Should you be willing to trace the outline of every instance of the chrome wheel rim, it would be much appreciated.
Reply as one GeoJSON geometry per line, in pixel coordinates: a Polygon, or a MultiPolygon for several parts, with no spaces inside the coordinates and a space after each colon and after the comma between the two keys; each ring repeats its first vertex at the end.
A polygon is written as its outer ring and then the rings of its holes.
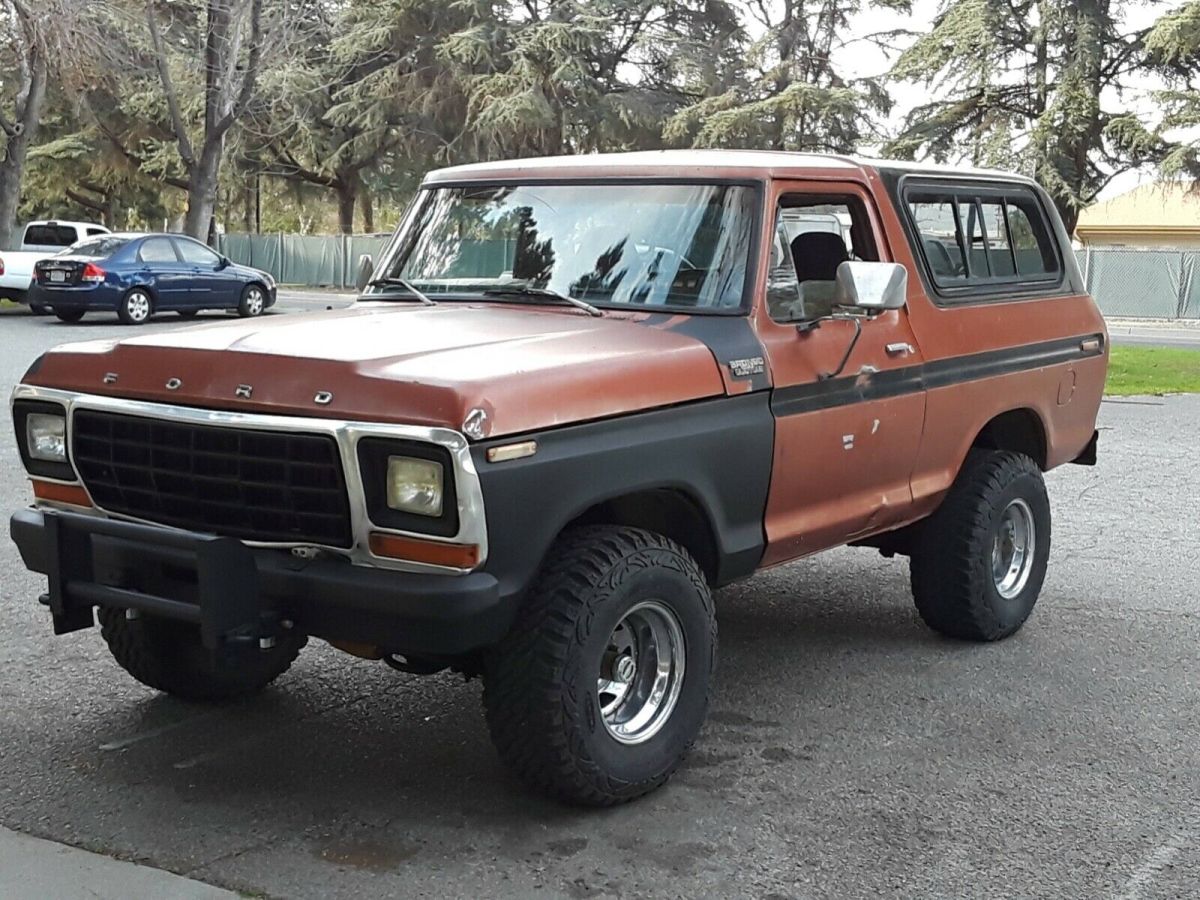
{"type": "Polygon", "coordinates": [[[150,304],[148,296],[141,292],[135,292],[130,294],[126,302],[126,308],[130,319],[136,322],[141,322],[148,318],[150,313],[150,304]]]}
{"type": "Polygon", "coordinates": [[[992,555],[992,570],[995,587],[1000,596],[1006,599],[1012,599],[1021,593],[1026,585],[1033,567],[1036,535],[1033,514],[1027,502],[1021,499],[1013,499],[1001,514],[994,537],[992,555]]]}
{"type": "Polygon", "coordinates": [[[263,306],[263,294],[258,288],[252,288],[247,292],[246,305],[247,312],[252,316],[257,316],[262,312],[263,306]]]}
{"type": "Polygon", "coordinates": [[[604,726],[609,735],[622,744],[640,744],[654,737],[668,721],[678,701],[685,672],[685,645],[682,627],[673,611],[657,599],[638,603],[626,613],[613,630],[601,659],[597,682],[597,697],[604,726]]]}

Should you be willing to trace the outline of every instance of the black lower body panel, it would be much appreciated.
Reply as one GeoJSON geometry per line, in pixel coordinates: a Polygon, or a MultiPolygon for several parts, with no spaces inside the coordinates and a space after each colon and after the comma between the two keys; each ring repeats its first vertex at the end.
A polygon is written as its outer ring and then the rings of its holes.
{"type": "Polygon", "coordinates": [[[427,575],[356,566],[337,558],[298,559],[282,550],[252,548],[234,539],[53,510],[27,509],[13,514],[9,528],[27,569],[49,576],[48,602],[58,634],[92,626],[95,605],[138,610],[148,614],[198,624],[205,644],[214,649],[231,642],[272,636],[286,624],[316,637],[378,645],[389,652],[418,656],[455,657],[497,643],[510,627],[517,598],[501,597],[497,580],[489,574],[427,575]]]}

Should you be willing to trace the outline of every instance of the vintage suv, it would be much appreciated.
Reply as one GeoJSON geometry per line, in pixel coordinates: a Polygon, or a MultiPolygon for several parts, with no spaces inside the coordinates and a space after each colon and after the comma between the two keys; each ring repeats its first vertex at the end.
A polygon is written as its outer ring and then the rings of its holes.
{"type": "Polygon", "coordinates": [[[709,703],[717,651],[713,590],[761,570],[849,542],[909,556],[915,606],[930,627],[956,638],[989,642],[1014,634],[1031,614],[1046,572],[1052,522],[1042,473],[1067,462],[1093,464],[1108,351],[1106,327],[1081,279],[1062,225],[1045,193],[1028,179],[999,173],[771,152],[677,151],[487,163],[431,172],[356,303],[345,309],[62,346],[35,361],[12,396],[17,439],[37,503],[10,521],[25,564],[50,579],[45,596],[58,634],[92,626],[95,607],[114,658],[143,684],[187,699],[216,700],[261,689],[288,668],[309,636],[415,674],[448,668],[483,677],[483,708],[500,755],[529,785],[574,802],[601,805],[632,799],[665,782],[699,732],[709,703]]]}

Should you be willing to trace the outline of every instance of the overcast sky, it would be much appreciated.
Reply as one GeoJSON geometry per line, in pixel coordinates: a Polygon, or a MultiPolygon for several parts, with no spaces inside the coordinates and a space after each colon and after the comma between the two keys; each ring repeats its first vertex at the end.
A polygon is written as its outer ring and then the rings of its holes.
{"type": "MultiPolygon", "coordinates": [[[[903,15],[883,10],[872,10],[859,16],[853,31],[859,36],[896,29],[908,29],[918,32],[928,31],[938,10],[942,5],[942,0],[914,0],[912,15],[903,15]]],[[[841,63],[845,74],[862,77],[879,75],[889,69],[889,59],[882,50],[864,40],[853,45],[853,52],[845,52],[841,63]]],[[[1157,84],[1143,79],[1122,95],[1105,97],[1105,106],[1112,111],[1124,107],[1139,109],[1154,118],[1157,107],[1151,95],[1157,84]]],[[[1129,5],[1125,26],[1128,31],[1146,27],[1166,12],[1181,5],[1184,0],[1143,0],[1129,5]]],[[[907,111],[926,97],[928,92],[924,86],[894,85],[891,90],[897,106],[893,114],[893,125],[899,125],[907,111]]],[[[1102,196],[1107,197],[1123,192],[1154,176],[1152,172],[1131,172],[1113,179],[1102,196]]]]}

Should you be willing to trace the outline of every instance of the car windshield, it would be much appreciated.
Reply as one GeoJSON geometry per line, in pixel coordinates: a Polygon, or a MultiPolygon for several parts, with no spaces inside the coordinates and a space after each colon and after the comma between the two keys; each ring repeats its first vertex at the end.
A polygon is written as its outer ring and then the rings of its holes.
{"type": "Polygon", "coordinates": [[[703,311],[738,309],[742,302],[754,226],[755,189],[737,184],[616,184],[480,185],[426,189],[380,270],[382,277],[366,297],[400,291],[382,282],[386,278],[403,279],[428,295],[511,301],[527,288],[564,294],[596,305],[682,308],[703,311]]]}
{"type": "Polygon", "coordinates": [[[83,241],[59,253],[58,255],[96,259],[109,257],[128,242],[127,238],[103,237],[83,241]]]}

